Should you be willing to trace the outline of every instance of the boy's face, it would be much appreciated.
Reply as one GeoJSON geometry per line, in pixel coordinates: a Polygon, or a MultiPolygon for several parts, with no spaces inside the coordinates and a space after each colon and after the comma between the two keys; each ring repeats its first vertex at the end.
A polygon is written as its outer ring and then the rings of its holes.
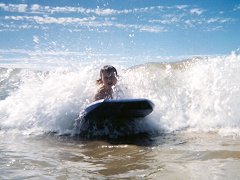
{"type": "Polygon", "coordinates": [[[113,86],[116,85],[117,81],[116,74],[115,72],[108,72],[104,71],[101,73],[101,77],[104,87],[105,85],[105,88],[109,89],[113,86]]]}

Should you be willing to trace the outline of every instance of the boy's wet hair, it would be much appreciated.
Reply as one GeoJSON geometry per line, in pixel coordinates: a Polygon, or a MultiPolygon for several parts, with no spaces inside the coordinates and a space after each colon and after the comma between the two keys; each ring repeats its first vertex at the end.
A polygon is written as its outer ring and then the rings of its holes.
{"type": "Polygon", "coordinates": [[[102,84],[103,83],[101,78],[101,74],[104,72],[110,73],[114,72],[117,77],[118,77],[117,71],[116,68],[110,65],[106,65],[102,67],[100,71],[100,79],[99,79],[95,82],[98,84],[102,84]]]}

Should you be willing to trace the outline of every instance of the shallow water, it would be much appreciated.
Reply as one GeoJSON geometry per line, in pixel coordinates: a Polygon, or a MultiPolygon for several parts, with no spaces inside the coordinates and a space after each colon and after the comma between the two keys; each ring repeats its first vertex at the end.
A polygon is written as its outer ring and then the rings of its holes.
{"type": "Polygon", "coordinates": [[[146,98],[152,100],[155,105],[153,113],[143,120],[117,125],[107,123],[103,125],[101,131],[95,131],[94,126],[88,137],[80,137],[82,126],[79,115],[90,102],[96,88],[95,81],[99,75],[99,66],[81,64],[75,69],[68,68],[62,69],[41,70],[17,68],[0,68],[0,179],[115,179],[240,179],[239,171],[240,163],[240,120],[239,105],[240,101],[239,94],[240,56],[230,55],[230,56],[210,58],[199,58],[177,63],[151,63],[130,67],[116,66],[120,75],[118,86],[123,90],[123,98],[146,98]]]}
{"type": "Polygon", "coordinates": [[[154,136],[139,135],[124,137],[113,139],[82,139],[78,137],[58,136],[52,134],[35,136],[6,133],[1,133],[0,138],[1,143],[0,148],[0,179],[78,179],[82,178],[91,179],[99,178],[104,179],[126,178],[127,179],[156,179],[160,178],[165,179],[239,179],[240,155],[240,137],[222,137],[217,134],[212,134],[208,133],[204,134],[187,133],[165,134],[154,136]]]}

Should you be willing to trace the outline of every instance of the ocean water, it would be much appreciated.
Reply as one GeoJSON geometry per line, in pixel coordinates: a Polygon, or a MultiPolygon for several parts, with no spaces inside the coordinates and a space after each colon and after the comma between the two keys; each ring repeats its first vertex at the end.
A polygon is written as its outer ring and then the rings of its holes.
{"type": "Polygon", "coordinates": [[[91,101],[96,90],[95,80],[99,78],[99,67],[109,62],[100,62],[86,63],[74,61],[53,66],[27,63],[23,66],[16,63],[1,63],[0,72],[0,179],[93,179],[97,178],[104,179],[160,179],[240,179],[238,171],[240,164],[240,113],[239,109],[240,99],[240,55],[233,53],[225,56],[187,58],[187,60],[168,63],[155,62],[151,63],[143,63],[131,65],[121,62],[114,61],[114,65],[118,70],[119,77],[118,86],[122,91],[121,98],[147,98],[153,101],[155,105],[154,112],[144,119],[127,124],[122,127],[115,127],[108,124],[104,129],[91,131],[87,136],[81,136],[81,123],[78,116],[91,101]]]}

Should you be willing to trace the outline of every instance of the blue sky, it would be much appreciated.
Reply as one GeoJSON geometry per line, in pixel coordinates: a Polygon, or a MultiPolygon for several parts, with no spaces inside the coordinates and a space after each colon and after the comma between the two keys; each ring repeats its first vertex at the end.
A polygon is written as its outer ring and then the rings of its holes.
{"type": "Polygon", "coordinates": [[[240,48],[240,1],[228,0],[189,0],[185,1],[169,0],[99,0],[95,1],[89,0],[30,0],[24,0],[16,1],[6,0],[0,2],[0,60],[12,58],[16,58],[48,55],[48,56],[72,54],[83,56],[92,55],[99,56],[103,55],[107,56],[132,57],[136,56],[141,57],[159,57],[157,58],[172,56],[176,57],[198,55],[226,55],[240,48]]]}

